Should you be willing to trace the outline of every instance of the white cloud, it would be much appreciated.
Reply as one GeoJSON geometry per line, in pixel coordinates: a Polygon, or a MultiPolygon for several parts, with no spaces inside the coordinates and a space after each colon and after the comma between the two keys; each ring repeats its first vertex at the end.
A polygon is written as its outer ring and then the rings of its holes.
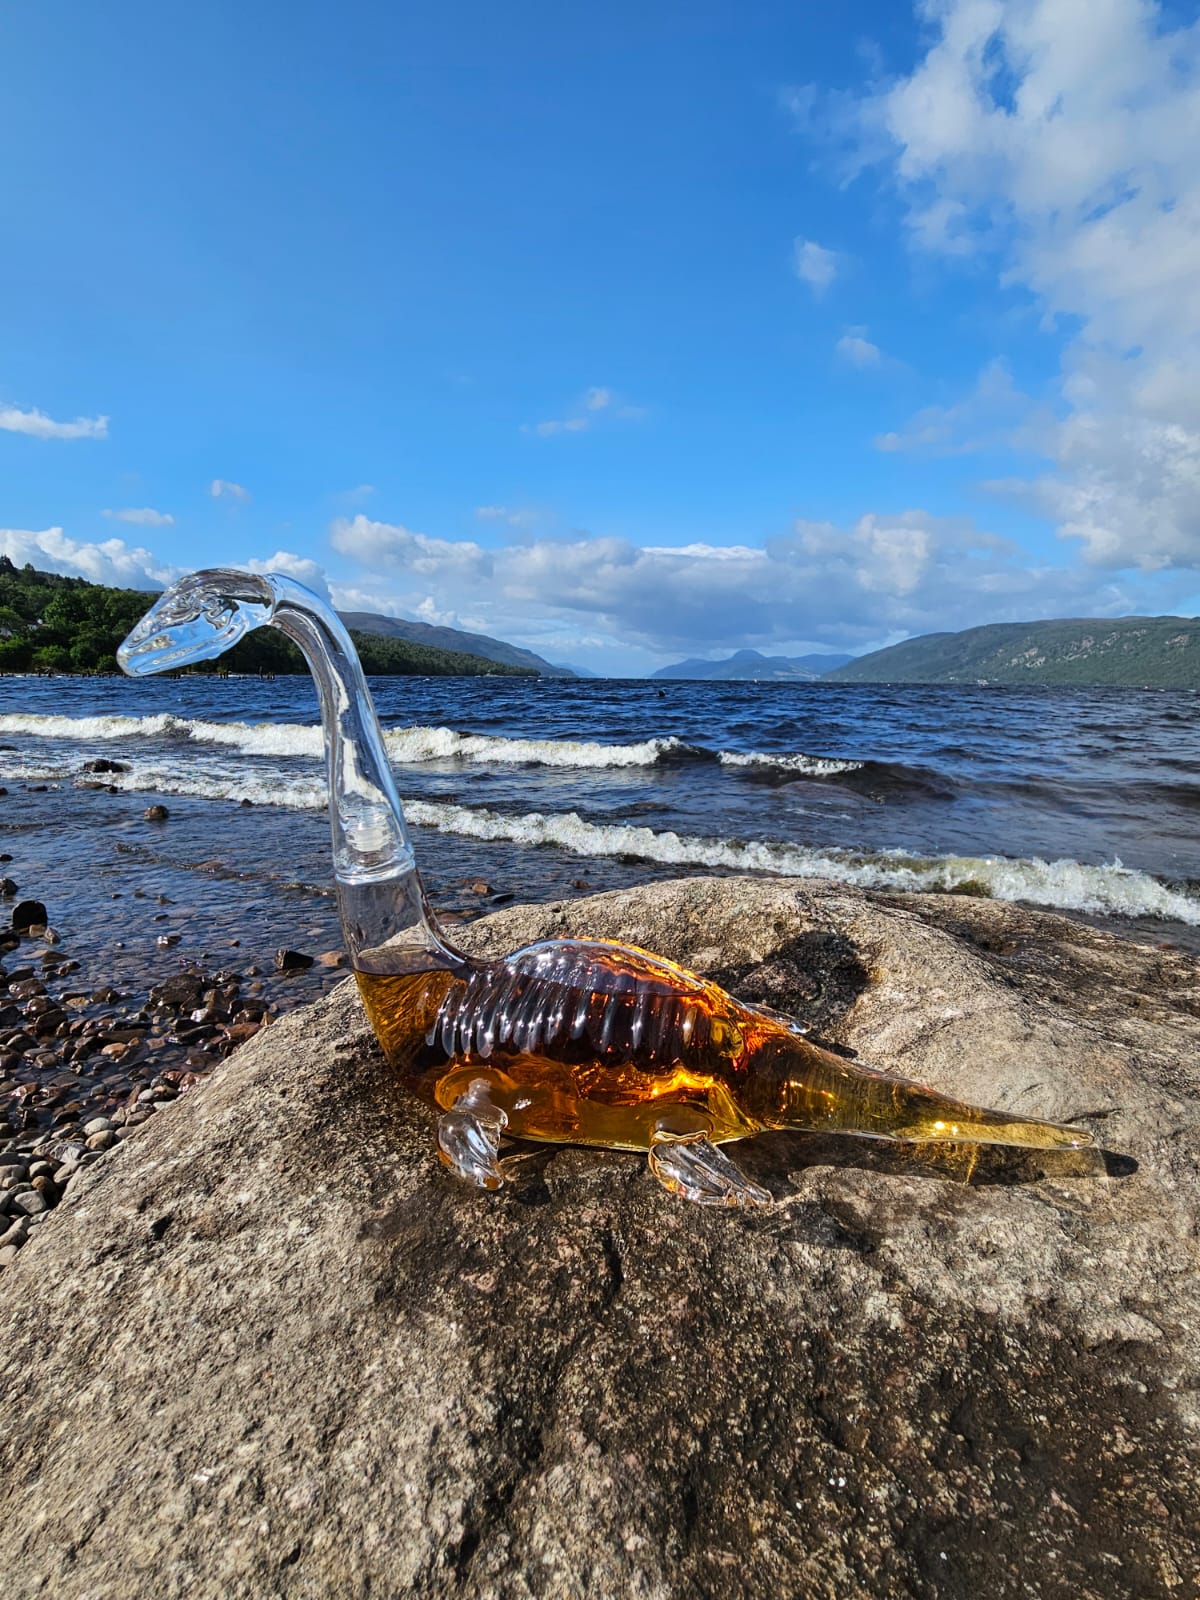
{"type": "Polygon", "coordinates": [[[590,420],[582,415],[560,419],[547,419],[531,425],[523,425],[522,431],[531,432],[542,437],[549,437],[564,433],[577,433],[585,431],[590,427],[590,420]]]}
{"type": "Polygon", "coordinates": [[[1008,364],[1000,358],[986,365],[971,392],[953,405],[925,407],[914,415],[902,431],[890,431],[876,437],[875,448],[887,453],[914,452],[943,456],[964,455],[1000,445],[1036,449],[1045,429],[1055,426],[1053,416],[1035,409],[1031,400],[1015,386],[1008,364]]]}
{"type": "Polygon", "coordinates": [[[69,422],[57,422],[37,409],[23,410],[13,406],[6,407],[0,406],[0,430],[46,439],[72,440],[77,439],[107,439],[109,418],[105,416],[90,418],[81,417],[69,422]]]}
{"type": "Polygon", "coordinates": [[[484,575],[490,570],[491,556],[474,542],[431,538],[400,525],[375,521],[360,514],[351,519],[338,519],[331,527],[330,539],[334,549],[367,565],[429,575],[464,573],[484,575]]]}
{"type": "Polygon", "coordinates": [[[437,605],[432,596],[426,596],[415,608],[415,615],[421,620],[431,625],[452,627],[457,625],[457,614],[452,610],[442,609],[437,605]]]}
{"type": "MultiPolygon", "coordinates": [[[[828,132],[852,145],[847,171],[882,159],[905,201],[908,228],[916,248],[993,267],[1002,285],[1027,291],[1041,311],[1047,331],[1063,327],[1066,339],[1055,420],[1036,419],[1027,430],[1053,465],[1042,478],[1000,486],[1055,519],[1062,537],[1079,541],[1088,559],[1106,566],[1200,566],[1200,160],[1200,23],[1177,28],[1153,0],[928,0],[920,9],[933,39],[913,70],[855,102],[801,93],[793,106],[811,128],[819,113],[828,132]]],[[[955,420],[928,412],[882,447],[902,448],[923,434],[956,433],[955,420]]]]}
{"type": "Polygon", "coordinates": [[[602,386],[590,386],[566,416],[522,425],[522,432],[541,437],[551,437],[564,434],[578,434],[589,430],[597,419],[597,414],[606,412],[611,416],[631,421],[641,419],[647,414],[644,407],[622,402],[612,389],[602,386]]]}
{"type": "Polygon", "coordinates": [[[130,524],[154,527],[172,526],[175,520],[173,515],[148,508],[104,509],[101,514],[104,518],[130,524]]]}
{"type": "Polygon", "coordinates": [[[368,483],[362,483],[350,489],[339,493],[332,497],[334,503],[349,509],[353,509],[365,505],[376,493],[375,485],[368,483]]]}
{"type": "Polygon", "coordinates": [[[239,564],[244,570],[259,574],[279,573],[289,576],[326,599],[330,599],[330,589],[323,567],[314,560],[280,549],[267,559],[253,559],[239,564]]]}
{"type": "Polygon", "coordinates": [[[537,521],[537,512],[530,508],[516,508],[499,505],[484,505],[476,508],[474,516],[483,521],[498,521],[514,527],[527,527],[537,521]]]}
{"type": "Polygon", "coordinates": [[[240,484],[214,477],[210,486],[210,495],[214,498],[227,498],[240,502],[247,502],[250,498],[249,491],[240,484]]]}
{"type": "Polygon", "coordinates": [[[100,584],[138,589],[158,589],[181,575],[181,570],[160,560],[145,548],[130,548],[119,537],[95,543],[75,541],[66,536],[59,526],[39,531],[0,529],[0,552],[18,565],[31,564],[36,568],[73,576],[81,576],[100,584]]]}
{"type": "Polygon", "coordinates": [[[798,238],[794,241],[793,262],[796,275],[812,289],[819,298],[835,279],[839,268],[839,257],[837,253],[812,241],[798,238]]]}
{"type": "MultiPolygon", "coordinates": [[[[1112,583],[1087,568],[1068,569],[1034,564],[1020,546],[982,531],[970,520],[912,511],[892,516],[869,514],[847,526],[801,522],[787,535],[758,544],[640,545],[615,537],[540,538],[487,551],[472,541],[441,540],[361,517],[333,525],[332,541],[336,550],[388,575],[373,587],[360,583],[361,607],[429,617],[469,616],[479,630],[530,644],[574,630],[629,649],[706,651],[805,642],[856,647],[892,637],[1003,620],[1022,620],[1066,614],[1122,614],[1151,603],[1167,608],[1180,591],[1165,580],[1133,586],[1112,583]],[[383,602],[378,591],[385,582],[391,591],[383,602]]],[[[335,587],[339,605],[348,606],[349,589],[335,587]]]]}
{"type": "Polygon", "coordinates": [[[879,365],[882,358],[882,352],[878,346],[866,338],[867,329],[861,326],[848,328],[838,341],[835,348],[838,355],[850,364],[860,368],[866,368],[879,365]]]}

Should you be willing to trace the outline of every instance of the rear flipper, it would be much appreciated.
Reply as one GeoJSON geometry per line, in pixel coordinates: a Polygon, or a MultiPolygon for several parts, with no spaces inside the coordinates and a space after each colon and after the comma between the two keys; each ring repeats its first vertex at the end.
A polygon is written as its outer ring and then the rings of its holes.
{"type": "Polygon", "coordinates": [[[496,1190],[506,1181],[498,1159],[499,1141],[508,1122],[507,1112],[492,1103],[487,1080],[481,1077],[472,1081],[464,1093],[458,1096],[452,1109],[442,1114],[438,1121],[437,1134],[440,1158],[455,1174],[485,1189],[496,1190]]]}
{"type": "Polygon", "coordinates": [[[708,1130],[674,1131],[668,1119],[662,1119],[652,1134],[648,1159],[651,1172],[669,1193],[700,1205],[728,1208],[738,1206],[770,1206],[774,1201],[769,1192],[750,1181],[708,1136],[708,1130]]]}

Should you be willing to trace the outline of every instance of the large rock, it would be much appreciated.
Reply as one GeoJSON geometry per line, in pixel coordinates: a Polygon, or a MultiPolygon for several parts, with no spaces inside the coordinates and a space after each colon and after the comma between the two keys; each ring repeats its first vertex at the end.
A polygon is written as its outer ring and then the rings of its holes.
{"type": "Polygon", "coordinates": [[[951,897],[885,898],[828,886],[729,879],[687,881],[557,906],[512,909],[461,931],[462,943],[488,951],[563,932],[622,936],[726,977],[741,993],[810,1012],[829,1038],[888,1068],[974,1099],[1056,1118],[1087,1114],[1109,1157],[983,1158],[970,1185],[952,1162],[912,1162],[865,1142],[776,1135],[739,1148],[739,1161],[781,1198],[773,1214],[706,1212],[669,1198],[634,1155],[536,1148],[521,1182],[492,1197],[458,1185],[436,1162],[429,1114],[399,1094],[370,1042],[352,986],[270,1028],[84,1176],[0,1278],[0,1564],[6,1596],[133,1596],[794,1597],[1187,1596],[1200,1565],[1197,1051],[1200,969],[1191,958],[998,904],[951,897]]]}

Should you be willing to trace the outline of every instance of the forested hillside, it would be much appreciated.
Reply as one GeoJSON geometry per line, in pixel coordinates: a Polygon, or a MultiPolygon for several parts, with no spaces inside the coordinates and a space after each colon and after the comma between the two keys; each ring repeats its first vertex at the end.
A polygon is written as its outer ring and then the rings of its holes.
{"type": "Polygon", "coordinates": [[[828,674],[828,682],[1031,685],[1200,688],[1200,619],[1172,617],[1127,617],[1114,619],[1065,619],[1045,622],[997,624],[956,632],[922,636],[859,658],[828,674]]]}
{"type": "MultiPolygon", "coordinates": [[[[155,594],[107,587],[83,579],[38,571],[28,564],[19,569],[6,557],[0,555],[0,672],[117,673],[116,650],[123,638],[156,599],[155,594]]],[[[537,671],[403,640],[350,630],[366,672],[379,675],[492,675],[537,676],[537,671]]],[[[250,673],[298,673],[307,670],[296,648],[274,629],[264,628],[247,637],[219,660],[190,670],[250,673]]]]}

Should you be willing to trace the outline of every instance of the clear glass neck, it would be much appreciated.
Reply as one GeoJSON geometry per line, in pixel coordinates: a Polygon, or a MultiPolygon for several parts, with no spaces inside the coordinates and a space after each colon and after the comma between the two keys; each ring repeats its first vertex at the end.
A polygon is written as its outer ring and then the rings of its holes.
{"type": "Polygon", "coordinates": [[[334,611],[310,591],[283,575],[268,578],[276,600],[270,622],[299,646],[317,684],[326,747],[334,870],[347,952],[356,969],[383,973],[446,965],[463,959],[443,938],[425,897],[377,716],[353,642],[334,611]]]}

